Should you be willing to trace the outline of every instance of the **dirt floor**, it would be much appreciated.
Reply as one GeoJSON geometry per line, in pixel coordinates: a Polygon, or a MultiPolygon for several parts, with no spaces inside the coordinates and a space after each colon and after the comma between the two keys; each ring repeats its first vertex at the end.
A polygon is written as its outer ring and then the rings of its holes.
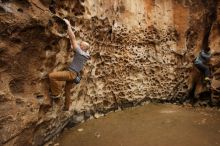
{"type": "Polygon", "coordinates": [[[164,104],[166,105],[147,104],[146,106],[126,110],[121,112],[111,113],[104,117],[97,119],[90,120],[64,132],[58,139],[55,143],[55,145],[64,146],[220,146],[220,111],[216,109],[181,107],[176,105],[164,104]]]}

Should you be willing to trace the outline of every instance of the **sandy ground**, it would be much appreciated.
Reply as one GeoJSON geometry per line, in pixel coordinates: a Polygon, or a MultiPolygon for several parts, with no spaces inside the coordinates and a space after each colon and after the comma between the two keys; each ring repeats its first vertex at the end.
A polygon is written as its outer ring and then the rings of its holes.
{"type": "Polygon", "coordinates": [[[63,134],[59,137],[55,144],[61,146],[220,146],[220,111],[213,109],[207,109],[183,107],[168,104],[162,105],[149,104],[142,107],[135,108],[126,110],[121,112],[111,113],[104,117],[97,119],[90,120],[71,129],[65,130],[63,134]]]}

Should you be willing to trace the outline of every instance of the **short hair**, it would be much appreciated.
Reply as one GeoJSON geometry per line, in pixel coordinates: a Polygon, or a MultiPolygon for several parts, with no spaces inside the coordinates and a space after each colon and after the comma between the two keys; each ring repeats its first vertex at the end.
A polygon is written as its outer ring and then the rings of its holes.
{"type": "Polygon", "coordinates": [[[210,47],[207,47],[206,50],[207,52],[211,50],[210,47]]]}
{"type": "Polygon", "coordinates": [[[84,49],[88,49],[90,46],[90,44],[84,41],[81,41],[80,44],[85,44],[83,45],[87,48],[84,49]]]}
{"type": "Polygon", "coordinates": [[[204,52],[208,53],[210,51],[210,47],[205,47],[204,50],[204,52]]]}

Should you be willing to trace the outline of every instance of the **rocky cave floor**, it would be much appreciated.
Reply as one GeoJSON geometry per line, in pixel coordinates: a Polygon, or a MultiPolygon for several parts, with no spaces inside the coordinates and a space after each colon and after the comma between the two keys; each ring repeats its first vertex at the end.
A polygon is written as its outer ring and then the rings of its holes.
{"type": "Polygon", "coordinates": [[[206,108],[187,106],[183,106],[171,104],[157,104],[147,103],[140,107],[131,108],[126,110],[114,113],[110,113],[103,117],[96,117],[96,119],[91,119],[78,125],[77,125],[70,129],[66,128],[58,138],[52,142],[47,143],[45,146],[148,146],[146,145],[153,146],[220,146],[220,110],[207,107],[206,108]]]}

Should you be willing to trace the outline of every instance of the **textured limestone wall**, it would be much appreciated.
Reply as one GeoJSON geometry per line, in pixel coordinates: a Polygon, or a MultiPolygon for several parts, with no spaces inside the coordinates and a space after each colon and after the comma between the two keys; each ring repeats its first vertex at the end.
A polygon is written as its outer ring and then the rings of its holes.
{"type": "Polygon", "coordinates": [[[219,70],[220,64],[220,37],[219,39],[220,31],[220,4],[218,4],[217,7],[217,18],[213,24],[211,31],[211,34],[209,38],[210,46],[213,50],[216,53],[213,56],[212,63],[211,61],[212,67],[212,71],[213,77],[211,87],[212,85],[212,99],[214,102],[218,102],[219,101],[220,89],[220,68],[219,70]]]}
{"type": "MultiPolygon", "coordinates": [[[[87,0],[57,0],[55,4],[50,0],[0,0],[0,101],[0,145],[40,145],[59,133],[67,123],[76,123],[92,116],[96,116],[100,113],[135,105],[140,102],[148,99],[181,100],[185,98],[192,82],[199,81],[200,74],[193,69],[192,61],[203,45],[204,38],[212,21],[212,14],[218,4],[212,1],[195,0],[197,1],[179,0],[107,0],[103,1],[95,0],[91,1],[87,0]],[[56,18],[53,13],[61,17],[68,17],[76,28],[77,39],[87,40],[91,45],[91,59],[86,66],[81,84],[75,86],[72,90],[72,104],[69,112],[62,112],[63,99],[54,103],[52,109],[46,110],[41,108],[45,92],[46,75],[53,70],[61,70],[65,69],[73,56],[68,39],[59,35],[65,33],[65,26],[62,21],[56,18]]],[[[218,101],[219,95],[219,58],[218,53],[214,60],[214,78],[212,84],[213,90],[212,97],[218,101]]],[[[218,42],[219,24],[218,18],[212,27],[209,39],[211,48],[219,52],[218,42]]],[[[196,87],[196,95],[201,93],[205,90],[200,82],[196,87]]]]}

